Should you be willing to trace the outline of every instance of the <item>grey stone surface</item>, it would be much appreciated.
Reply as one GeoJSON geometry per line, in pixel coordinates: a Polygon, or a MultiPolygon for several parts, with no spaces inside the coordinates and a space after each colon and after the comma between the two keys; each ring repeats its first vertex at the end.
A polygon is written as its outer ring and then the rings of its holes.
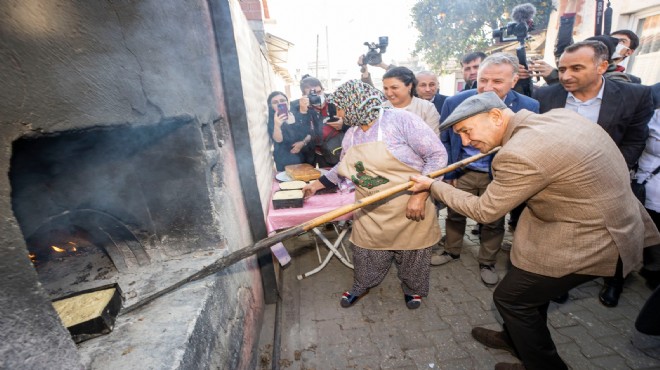
{"type": "MultiPolygon", "coordinates": [[[[499,362],[515,362],[519,361],[506,351],[489,349],[474,340],[470,334],[471,327],[478,325],[497,330],[501,328],[501,319],[492,303],[493,288],[485,287],[480,280],[475,256],[478,250],[478,238],[467,232],[460,262],[431,268],[431,291],[418,310],[408,310],[404,305],[395,268],[391,269],[384,281],[347,310],[339,307],[339,296],[352,285],[352,271],[334,258],[324,270],[301,281],[296,280],[295,276],[318,266],[316,251],[312,248],[299,249],[289,269],[284,271],[284,298],[282,304],[285,310],[295,312],[280,323],[286,330],[282,337],[281,357],[287,365],[280,368],[306,369],[491,369],[499,362]],[[297,359],[291,354],[303,350],[306,355],[297,359]],[[301,320],[312,311],[316,320],[301,320]],[[305,351],[312,346],[315,351],[305,351]],[[333,323],[342,322],[340,327],[333,323]],[[305,297],[297,300],[292,297],[305,297]]],[[[598,302],[597,295],[602,283],[601,278],[571,290],[569,301],[562,305],[551,303],[549,310],[549,329],[563,359],[575,369],[660,369],[660,338],[646,336],[635,331],[634,322],[641,305],[651,292],[644,284],[644,280],[635,275],[627,281],[621,306],[607,309],[598,302]]],[[[508,253],[500,251],[496,268],[502,278],[506,273],[508,253]]],[[[270,333],[260,341],[260,348],[267,348],[272,341],[270,333]]],[[[291,252],[301,245],[293,240],[286,246],[291,252]]],[[[468,219],[468,231],[475,223],[468,219]]],[[[264,364],[262,369],[269,369],[271,364],[264,364]]],[[[505,238],[512,238],[508,231],[505,238]]]]}
{"type": "MultiPolygon", "coordinates": [[[[227,121],[225,98],[234,92],[224,90],[214,31],[225,34],[230,28],[215,30],[207,1],[158,0],[110,2],[64,1],[32,2],[10,0],[0,2],[0,56],[5,63],[0,64],[0,174],[0,286],[3,292],[0,296],[0,369],[83,369],[80,353],[52,308],[48,294],[39,283],[13,210],[9,177],[12,143],[21,136],[121,125],[156,127],[163,121],[182,116],[195,117],[205,134],[205,155],[219,164],[208,175],[205,184],[213,194],[212,213],[205,216],[219,220],[216,232],[224,236],[228,244],[225,251],[239,249],[252,243],[240,181],[229,126],[236,123],[227,121]]],[[[249,261],[248,272],[227,275],[206,289],[224,289],[222,297],[201,293],[189,302],[177,302],[208,312],[209,319],[189,319],[190,327],[172,343],[183,345],[189,333],[204,334],[196,339],[201,346],[196,350],[179,347],[171,350],[167,359],[179,358],[169,364],[154,360],[153,368],[252,368],[263,304],[261,282],[253,261],[249,261]]],[[[264,103],[273,83],[273,73],[250,29],[239,26],[237,39],[243,76],[248,76],[249,120],[255,139],[262,141],[256,165],[265,176],[260,176],[261,199],[269,196],[272,167],[264,119],[266,110],[264,103]]],[[[125,366],[112,367],[111,361],[149,352],[150,345],[166,351],[157,331],[148,330],[139,334],[141,348],[125,346],[110,355],[99,367],[146,369],[145,364],[124,362],[125,366]]],[[[233,17],[244,24],[238,0],[226,0],[212,3],[231,6],[233,17]]],[[[149,317],[139,323],[164,321],[176,313],[160,307],[160,317],[149,317]]],[[[94,355],[85,352],[85,364],[90,364],[94,355]]],[[[127,317],[117,323],[133,327],[127,317]]]]}

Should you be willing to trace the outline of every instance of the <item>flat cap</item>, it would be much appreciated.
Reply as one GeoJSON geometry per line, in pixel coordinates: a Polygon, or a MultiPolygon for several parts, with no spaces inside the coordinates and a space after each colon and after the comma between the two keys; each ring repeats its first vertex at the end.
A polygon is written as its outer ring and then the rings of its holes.
{"type": "Polygon", "coordinates": [[[478,114],[488,112],[493,108],[506,109],[507,107],[495,92],[484,92],[470,97],[457,106],[447,119],[440,125],[440,131],[445,130],[457,123],[478,114]]]}

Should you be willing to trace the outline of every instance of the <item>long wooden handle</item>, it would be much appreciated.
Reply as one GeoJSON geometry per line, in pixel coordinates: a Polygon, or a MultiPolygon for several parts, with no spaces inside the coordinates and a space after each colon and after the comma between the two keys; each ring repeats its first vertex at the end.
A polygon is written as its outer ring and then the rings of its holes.
{"type": "MultiPolygon", "coordinates": [[[[343,215],[403,191],[406,191],[414,185],[413,180],[408,182],[398,185],[364,198],[352,204],[343,206],[306,222],[300,225],[304,231],[308,231],[319,225],[329,222],[343,215]]],[[[464,159],[427,175],[426,177],[435,178],[458,169],[498,151],[501,147],[497,147],[486,153],[481,153],[464,159]]]]}
{"type": "MultiPolygon", "coordinates": [[[[343,215],[408,189],[414,185],[414,181],[409,181],[362,199],[352,204],[343,206],[299,225],[292,227],[260,240],[253,245],[235,251],[219,259],[192,275],[168,287],[149,296],[122,310],[120,314],[125,314],[146,305],[154,300],[179,288],[188,283],[204,278],[238,262],[264,249],[272,246],[287,239],[304,233],[318,226],[331,221],[343,215]]],[[[452,164],[442,169],[426,175],[431,178],[435,178],[455,170],[498,151],[501,147],[497,147],[486,153],[481,153],[452,164]]]]}

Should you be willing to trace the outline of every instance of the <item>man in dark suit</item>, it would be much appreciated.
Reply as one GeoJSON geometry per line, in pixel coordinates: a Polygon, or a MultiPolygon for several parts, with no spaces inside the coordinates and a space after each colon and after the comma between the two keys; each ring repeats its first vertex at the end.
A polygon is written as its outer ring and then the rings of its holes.
{"type": "MultiPolygon", "coordinates": [[[[608,67],[609,51],[606,45],[598,41],[585,41],[569,45],[560,57],[558,65],[560,83],[535,90],[533,97],[539,101],[541,114],[556,108],[567,108],[598,124],[608,133],[622,153],[629,169],[633,168],[643,151],[648,134],[648,124],[653,114],[653,102],[650,88],[642,85],[617,81],[603,77],[608,67]]],[[[624,282],[621,266],[618,266],[615,277],[605,279],[605,284],[599,295],[600,300],[605,306],[612,307],[617,306],[624,282]]],[[[557,298],[557,302],[564,302],[569,297],[565,295],[557,298]]]]}
{"type": "Polygon", "coordinates": [[[653,114],[653,106],[650,87],[610,80],[603,77],[608,67],[609,51],[605,45],[597,41],[584,41],[567,46],[559,61],[559,72],[560,84],[553,85],[535,90],[533,97],[540,102],[540,112],[544,113],[556,108],[567,108],[598,124],[610,135],[621,151],[629,168],[633,168],[644,148],[648,132],[648,123],[653,114]]]}
{"type": "MultiPolygon", "coordinates": [[[[494,92],[503,100],[504,104],[515,112],[525,109],[534,112],[538,112],[539,106],[537,102],[512,90],[518,79],[518,60],[515,56],[504,53],[496,53],[484,59],[481,63],[477,77],[478,86],[476,90],[465,91],[446,99],[441,112],[441,121],[445,120],[461,102],[472,96],[486,92],[494,92]]],[[[501,246],[504,234],[504,217],[489,224],[482,226],[478,259],[481,279],[487,285],[495,285],[500,279],[494,269],[495,257],[501,246]]],[[[491,180],[490,171],[492,155],[481,160],[472,163],[463,169],[451,172],[445,175],[445,181],[449,182],[457,188],[475,195],[483,194],[491,180]]],[[[465,216],[449,208],[446,223],[446,235],[445,250],[442,254],[432,256],[432,265],[441,265],[459,259],[466,226],[466,220],[465,216]]],[[[480,150],[469,145],[463,146],[459,135],[448,130],[441,133],[441,139],[447,150],[449,159],[452,163],[475,154],[480,150]]]]}
{"type": "Polygon", "coordinates": [[[423,71],[416,73],[415,77],[418,81],[416,89],[418,97],[427,100],[431,102],[435,105],[437,111],[440,115],[442,107],[447,96],[438,93],[438,89],[439,85],[437,75],[432,72],[428,71],[423,71]]]}

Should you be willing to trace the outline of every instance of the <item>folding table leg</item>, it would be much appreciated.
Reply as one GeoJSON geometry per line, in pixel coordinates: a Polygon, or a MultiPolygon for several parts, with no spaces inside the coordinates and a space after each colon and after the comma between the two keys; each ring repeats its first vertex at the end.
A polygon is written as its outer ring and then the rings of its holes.
{"type": "MultiPolygon", "coordinates": [[[[346,229],[344,230],[349,230],[351,226],[346,226],[346,221],[341,221],[337,223],[333,223],[333,226],[338,236],[340,234],[339,230],[342,228],[346,229]]],[[[345,244],[343,242],[343,237],[342,240],[340,244],[344,253],[346,259],[350,264],[350,259],[349,255],[346,250],[345,244]]]]}
{"type": "Polygon", "coordinates": [[[336,249],[340,245],[348,230],[349,229],[344,229],[338,236],[334,244],[329,241],[321,232],[318,228],[313,228],[314,233],[323,241],[330,250],[325,258],[321,264],[316,268],[302,275],[298,275],[296,279],[301,280],[314,274],[318,272],[324,268],[329,262],[333,255],[337,256],[343,264],[352,269],[353,269],[353,265],[336,249]]]}

